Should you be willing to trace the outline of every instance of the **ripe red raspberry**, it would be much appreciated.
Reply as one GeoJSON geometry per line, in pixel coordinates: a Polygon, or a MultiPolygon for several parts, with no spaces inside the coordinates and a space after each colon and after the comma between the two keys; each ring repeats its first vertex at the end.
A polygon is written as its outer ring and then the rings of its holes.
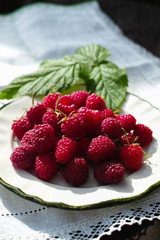
{"type": "Polygon", "coordinates": [[[78,142],[78,155],[85,158],[87,157],[88,148],[91,141],[89,138],[80,138],[78,142]]]}
{"type": "Polygon", "coordinates": [[[72,160],[72,161],[68,163],[64,171],[63,175],[66,182],[74,186],[79,186],[83,184],[87,181],[88,175],[88,167],[87,163],[85,159],[80,157],[77,157],[72,160]]]}
{"type": "Polygon", "coordinates": [[[97,181],[98,182],[105,185],[106,184],[113,184],[118,183],[123,180],[125,171],[124,167],[119,163],[109,162],[105,162],[100,164],[94,168],[94,177],[97,181]]]}
{"type": "Polygon", "coordinates": [[[101,162],[109,158],[114,155],[115,150],[115,146],[111,139],[107,138],[109,137],[99,135],[98,137],[92,139],[88,149],[87,155],[89,160],[92,162],[97,163],[101,162]]]}
{"type": "Polygon", "coordinates": [[[31,145],[21,145],[17,147],[16,147],[12,153],[10,159],[14,167],[20,169],[27,170],[31,169],[34,165],[36,157],[36,153],[34,147],[31,145]]]}
{"type": "Polygon", "coordinates": [[[102,119],[101,116],[101,112],[99,110],[95,110],[89,109],[85,107],[82,107],[78,109],[77,112],[82,114],[84,115],[86,130],[87,128],[87,136],[92,137],[96,136],[95,135],[95,129],[100,122],[101,124],[102,119]]]}
{"type": "Polygon", "coordinates": [[[48,95],[43,99],[43,102],[46,108],[50,108],[54,110],[55,108],[55,104],[59,96],[60,98],[61,96],[61,94],[59,93],[52,93],[48,95]]]}
{"type": "Polygon", "coordinates": [[[32,140],[32,136],[34,132],[34,129],[30,129],[32,130],[27,131],[22,138],[20,144],[22,145],[26,145],[27,144],[32,145],[31,138],[32,140]]]}
{"type": "Polygon", "coordinates": [[[124,134],[120,137],[120,144],[125,145],[127,145],[129,141],[129,144],[130,144],[134,143],[135,139],[135,135],[131,133],[128,133],[124,134]],[[127,138],[126,137],[127,134],[127,138]],[[128,142],[127,140],[128,138],[128,142]]]}
{"type": "Polygon", "coordinates": [[[55,153],[56,161],[61,164],[65,164],[69,162],[74,158],[78,151],[78,144],[75,140],[65,137],[64,137],[60,140],[59,140],[55,148],[55,153]]]}
{"type": "Polygon", "coordinates": [[[61,96],[59,99],[57,109],[58,107],[58,111],[59,110],[65,114],[68,115],[72,112],[76,110],[76,106],[73,98],[71,95],[63,95],[65,96],[61,96]]]}
{"type": "Polygon", "coordinates": [[[136,124],[136,120],[135,117],[130,114],[125,114],[127,115],[118,115],[116,116],[116,120],[118,120],[121,127],[122,128],[124,128],[126,132],[131,132],[129,131],[134,130],[136,124]]]}
{"type": "Polygon", "coordinates": [[[22,139],[23,135],[29,130],[33,128],[33,126],[29,121],[27,117],[23,117],[25,118],[21,118],[13,123],[11,128],[13,132],[14,136],[15,136],[19,139],[22,139]]]}
{"type": "Polygon", "coordinates": [[[53,128],[55,132],[56,133],[60,132],[61,129],[60,124],[57,123],[61,120],[60,119],[53,111],[48,111],[43,115],[42,119],[42,123],[45,124],[50,124],[53,128]]]}
{"type": "Polygon", "coordinates": [[[46,153],[50,151],[53,151],[53,149],[55,141],[55,136],[54,129],[48,124],[39,124],[41,125],[36,125],[34,128],[34,133],[33,133],[31,141],[33,145],[34,146],[36,151],[41,154],[44,153],[46,153]]]}
{"type": "Polygon", "coordinates": [[[89,93],[85,91],[76,91],[71,94],[71,95],[73,98],[76,105],[77,109],[81,107],[86,105],[86,100],[90,93],[89,93]]]}
{"type": "Polygon", "coordinates": [[[116,139],[120,136],[121,130],[120,124],[119,123],[115,118],[109,117],[107,118],[102,121],[101,128],[102,134],[106,135],[110,138],[112,139],[116,139]]]}
{"type": "Polygon", "coordinates": [[[135,171],[139,169],[142,165],[143,161],[143,152],[142,148],[138,145],[130,144],[132,145],[124,145],[121,149],[119,155],[121,161],[123,165],[127,170],[131,171],[135,171]]]}
{"type": "Polygon", "coordinates": [[[86,107],[90,109],[97,110],[101,110],[105,109],[105,103],[103,99],[99,96],[97,94],[93,93],[92,95],[88,96],[87,100],[86,101],[86,107]]]}
{"type": "Polygon", "coordinates": [[[44,105],[43,103],[39,102],[37,105],[33,106],[28,110],[26,114],[30,123],[33,124],[41,124],[42,122],[42,118],[43,114],[47,111],[47,109],[44,105]]]}
{"type": "Polygon", "coordinates": [[[115,118],[115,115],[113,111],[109,108],[105,108],[105,109],[101,111],[102,119],[103,120],[109,117],[115,118]]]}
{"type": "Polygon", "coordinates": [[[47,154],[42,154],[37,156],[36,159],[35,165],[36,175],[37,177],[45,181],[46,181],[50,180],[53,176],[54,177],[58,170],[58,164],[55,159],[53,155],[49,153],[45,153],[47,154]]]}
{"type": "Polygon", "coordinates": [[[135,126],[134,135],[137,136],[138,136],[138,140],[137,140],[140,144],[141,146],[145,146],[149,145],[152,141],[153,137],[152,136],[152,130],[148,127],[143,124],[138,124],[135,126]]]}
{"type": "Polygon", "coordinates": [[[62,133],[66,134],[64,135],[70,138],[76,138],[85,137],[86,135],[86,128],[84,115],[80,113],[78,113],[74,115],[73,116],[68,118],[63,124],[62,122],[61,129],[62,133]]]}

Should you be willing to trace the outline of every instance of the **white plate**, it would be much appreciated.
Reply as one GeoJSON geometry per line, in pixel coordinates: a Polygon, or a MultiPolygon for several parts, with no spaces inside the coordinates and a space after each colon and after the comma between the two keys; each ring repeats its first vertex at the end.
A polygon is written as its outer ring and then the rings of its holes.
{"type": "Polygon", "coordinates": [[[132,95],[128,95],[125,103],[122,107],[122,113],[129,113],[134,115],[139,123],[143,123],[151,128],[153,132],[154,139],[149,148],[143,149],[147,152],[150,152],[149,159],[144,163],[142,168],[136,172],[129,175],[126,175],[124,181],[118,184],[103,186],[98,185],[93,178],[91,172],[87,183],[81,187],[76,188],[68,185],[62,180],[61,174],[52,180],[54,181],[48,183],[40,180],[31,173],[22,170],[18,170],[13,167],[10,160],[10,156],[13,150],[18,144],[13,138],[11,129],[12,121],[23,114],[26,108],[30,107],[32,103],[31,97],[24,97],[18,100],[17,100],[3,108],[0,112],[0,183],[25,198],[47,205],[57,207],[77,209],[85,209],[110,205],[133,200],[141,197],[152,189],[159,185],[160,181],[160,150],[159,146],[160,142],[160,133],[159,129],[160,121],[160,112],[144,100],[132,95]]]}

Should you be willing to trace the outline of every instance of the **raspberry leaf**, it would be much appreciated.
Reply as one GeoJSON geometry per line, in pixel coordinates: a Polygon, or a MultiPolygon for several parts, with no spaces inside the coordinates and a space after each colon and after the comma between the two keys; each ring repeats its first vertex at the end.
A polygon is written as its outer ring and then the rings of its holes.
{"type": "Polygon", "coordinates": [[[57,63],[53,65],[45,68],[41,67],[37,72],[30,74],[21,76],[13,80],[0,94],[0,99],[10,99],[26,95],[43,96],[48,94],[53,86],[54,87],[53,89],[55,92],[64,90],[76,84],[79,80],[79,70],[80,66],[76,63],[72,64],[71,63],[65,64],[55,62],[57,63]]]}
{"type": "Polygon", "coordinates": [[[126,97],[126,90],[128,82],[126,71],[122,69],[119,69],[116,65],[112,63],[107,60],[110,56],[109,51],[103,47],[95,44],[89,45],[78,48],[74,56],[70,55],[66,55],[63,59],[59,60],[47,60],[42,62],[37,72],[26,75],[21,76],[13,80],[0,94],[0,99],[10,99],[26,95],[42,96],[46,95],[50,92],[52,88],[54,92],[58,91],[64,94],[71,93],[72,90],[78,90],[82,89],[86,86],[88,91],[95,92],[101,96],[103,96],[107,106],[114,110],[120,107],[126,97]]]}
{"type": "Polygon", "coordinates": [[[77,49],[76,54],[77,57],[85,62],[92,63],[98,63],[98,64],[102,62],[107,60],[110,56],[110,52],[106,49],[103,47],[99,45],[93,44],[89,45],[86,46],[82,47],[81,47],[77,49]]]}
{"type": "Polygon", "coordinates": [[[98,64],[107,60],[110,56],[110,52],[106,49],[100,46],[100,45],[93,44],[78,48],[75,55],[74,56],[68,55],[64,56],[64,60],[72,62],[76,62],[81,63],[82,66],[83,64],[83,67],[87,67],[89,71],[92,67],[97,65],[98,64]]]}
{"type": "Polygon", "coordinates": [[[77,63],[84,64],[89,68],[107,60],[110,56],[110,52],[102,46],[94,44],[89,45],[78,48],[76,51],[76,53],[74,56],[70,55],[65,55],[63,59],[61,60],[47,60],[42,62],[41,66],[42,68],[52,66],[56,64],[56,63],[63,64],[67,62],[72,64],[77,63]]]}
{"type": "Polygon", "coordinates": [[[90,81],[87,82],[87,90],[90,90],[89,89],[93,92],[97,92],[100,96],[104,97],[105,102],[107,107],[108,106],[113,110],[115,110],[121,106],[124,101],[126,97],[127,92],[126,91],[128,83],[127,75],[125,70],[124,69],[120,69],[114,64],[110,62],[105,62],[93,67],[90,73],[90,81]]]}

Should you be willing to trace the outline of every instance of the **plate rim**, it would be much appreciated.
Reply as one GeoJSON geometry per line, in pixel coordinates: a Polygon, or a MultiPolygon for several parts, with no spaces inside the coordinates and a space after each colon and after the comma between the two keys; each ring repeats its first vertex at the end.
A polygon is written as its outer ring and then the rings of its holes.
{"type": "Polygon", "coordinates": [[[103,208],[111,206],[115,206],[128,203],[142,198],[153,191],[160,186],[160,181],[157,182],[153,184],[149,187],[143,192],[134,196],[130,197],[113,199],[112,200],[108,200],[97,203],[82,205],[75,206],[60,202],[48,202],[44,200],[39,197],[32,195],[24,193],[20,188],[10,185],[12,184],[6,183],[1,177],[0,179],[0,184],[14,193],[23,198],[26,200],[40,204],[48,207],[52,207],[56,208],[72,210],[86,210],[103,208]]]}

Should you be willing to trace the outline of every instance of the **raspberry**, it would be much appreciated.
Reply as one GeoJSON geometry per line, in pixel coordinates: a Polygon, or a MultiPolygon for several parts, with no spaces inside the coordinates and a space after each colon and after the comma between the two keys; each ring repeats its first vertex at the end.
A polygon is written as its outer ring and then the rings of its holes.
{"type": "Polygon", "coordinates": [[[99,110],[95,110],[89,109],[85,107],[82,107],[78,109],[77,112],[83,114],[84,116],[85,124],[87,132],[87,136],[92,137],[96,136],[95,135],[95,129],[100,122],[101,124],[102,119],[101,116],[101,112],[99,110]]]}
{"type": "Polygon", "coordinates": [[[118,120],[121,127],[122,128],[124,128],[126,132],[131,132],[129,131],[134,130],[136,123],[136,119],[131,114],[127,114],[125,115],[118,115],[116,116],[116,120],[118,120]]]}
{"type": "Polygon", "coordinates": [[[58,110],[59,110],[65,114],[68,115],[72,112],[76,110],[76,106],[73,98],[71,95],[65,95],[61,97],[60,96],[58,103],[58,107],[57,105],[58,110]]]}
{"type": "Polygon", "coordinates": [[[121,149],[119,155],[121,161],[123,165],[127,170],[131,171],[135,171],[139,169],[142,165],[143,161],[143,152],[142,148],[138,145],[131,144],[129,145],[124,145],[121,149]]]}
{"type": "Polygon", "coordinates": [[[115,150],[115,146],[111,139],[107,138],[109,137],[99,135],[98,137],[92,139],[88,149],[87,155],[89,160],[92,162],[97,163],[101,162],[109,158],[114,155],[115,150]]]}
{"type": "Polygon", "coordinates": [[[52,154],[48,153],[44,154],[42,154],[37,156],[36,159],[35,166],[36,172],[36,176],[41,179],[45,181],[47,181],[51,179],[56,174],[58,170],[58,164],[52,154]]]}
{"type": "Polygon", "coordinates": [[[143,124],[137,124],[135,127],[134,133],[136,137],[137,135],[138,137],[138,142],[139,142],[141,146],[146,146],[150,144],[153,138],[152,135],[152,130],[148,127],[143,124]]]}
{"type": "Polygon", "coordinates": [[[21,118],[13,123],[11,129],[13,130],[13,134],[19,139],[22,139],[23,135],[29,130],[33,128],[33,126],[29,121],[27,117],[23,117],[25,118],[21,118]]]}
{"type": "Polygon", "coordinates": [[[99,96],[97,94],[93,93],[92,95],[88,96],[87,100],[86,101],[86,107],[90,109],[97,110],[101,110],[105,109],[105,103],[103,99],[99,96]]]}
{"type": "Polygon", "coordinates": [[[65,135],[66,136],[70,138],[78,138],[86,136],[86,130],[84,115],[80,113],[78,113],[73,116],[68,118],[61,126],[61,130],[65,135]]]}
{"type": "Polygon", "coordinates": [[[78,142],[78,146],[79,152],[78,150],[78,155],[85,158],[87,157],[88,148],[91,141],[89,138],[80,138],[80,140],[78,142]]]}
{"type": "Polygon", "coordinates": [[[102,134],[106,134],[109,138],[113,139],[117,139],[120,135],[121,131],[121,128],[119,123],[115,118],[109,117],[107,118],[102,121],[101,128],[102,134]]]}
{"type": "Polygon", "coordinates": [[[20,169],[27,170],[31,169],[34,165],[36,157],[36,153],[34,147],[31,145],[27,145],[28,144],[24,145],[20,145],[19,147],[16,147],[11,155],[10,159],[14,167],[20,169]]]}
{"type": "Polygon", "coordinates": [[[60,124],[57,123],[61,120],[60,119],[53,111],[48,111],[43,115],[42,119],[42,123],[45,124],[50,124],[53,128],[55,132],[56,133],[60,132],[61,129],[60,124]]]}
{"type": "Polygon", "coordinates": [[[88,96],[89,96],[89,93],[85,91],[76,91],[71,94],[71,95],[73,98],[76,105],[77,109],[81,107],[86,105],[86,101],[88,96]]]}
{"type": "Polygon", "coordinates": [[[124,133],[120,138],[120,144],[125,145],[127,145],[128,143],[129,140],[129,145],[130,144],[134,143],[135,139],[135,138],[134,134],[130,133],[126,133],[126,136],[124,133]],[[126,137],[127,134],[127,139],[126,137]],[[128,142],[127,140],[128,137],[128,142]]]}
{"type": "Polygon", "coordinates": [[[113,111],[109,108],[105,108],[105,109],[101,111],[102,119],[103,120],[109,117],[111,117],[115,118],[115,115],[113,111]]]}
{"type": "Polygon", "coordinates": [[[79,186],[85,183],[88,177],[88,167],[87,163],[85,159],[80,157],[76,157],[70,162],[69,162],[64,171],[63,175],[66,182],[74,186],[79,186]]]}
{"type": "Polygon", "coordinates": [[[55,104],[59,96],[60,98],[61,96],[61,94],[59,93],[52,93],[48,95],[43,99],[44,106],[47,108],[50,108],[54,110],[55,108],[55,104]]]}
{"type": "Polygon", "coordinates": [[[40,102],[41,103],[36,104],[38,105],[33,106],[28,110],[26,115],[27,115],[28,118],[30,123],[33,124],[41,124],[42,122],[42,118],[43,114],[47,111],[47,109],[44,105],[44,104],[40,102]]]}
{"type": "Polygon", "coordinates": [[[117,163],[109,162],[105,162],[98,165],[98,166],[94,168],[94,177],[96,180],[98,182],[105,185],[106,184],[113,184],[118,183],[123,180],[125,171],[124,167],[121,164],[117,163]]]}
{"type": "Polygon", "coordinates": [[[55,148],[55,153],[56,161],[61,164],[65,164],[69,162],[74,158],[78,151],[78,144],[75,140],[65,137],[64,137],[60,140],[59,140],[55,148]]]}
{"type": "Polygon", "coordinates": [[[55,137],[54,130],[49,124],[39,124],[41,125],[36,125],[34,128],[34,135],[33,133],[31,141],[33,145],[34,146],[36,151],[41,154],[44,153],[46,153],[53,150],[54,145],[55,141],[55,137]]]}
{"type": "Polygon", "coordinates": [[[26,145],[27,144],[32,145],[32,144],[31,140],[34,132],[34,129],[30,129],[32,130],[27,131],[22,138],[20,143],[22,144],[20,145],[26,145]]]}

